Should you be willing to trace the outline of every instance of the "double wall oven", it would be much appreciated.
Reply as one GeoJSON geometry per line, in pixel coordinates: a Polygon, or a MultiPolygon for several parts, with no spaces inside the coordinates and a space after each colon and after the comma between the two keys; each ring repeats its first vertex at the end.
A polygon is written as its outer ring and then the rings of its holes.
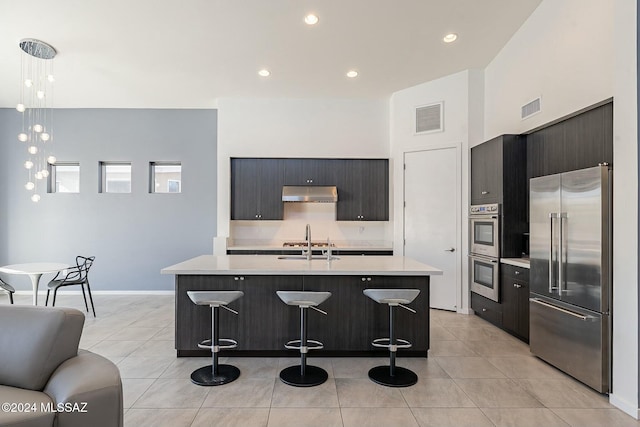
{"type": "Polygon", "coordinates": [[[489,204],[485,205],[471,205],[469,215],[469,240],[469,262],[470,284],[471,291],[494,301],[499,302],[500,291],[499,286],[500,229],[500,209],[498,204],[489,204]]]}

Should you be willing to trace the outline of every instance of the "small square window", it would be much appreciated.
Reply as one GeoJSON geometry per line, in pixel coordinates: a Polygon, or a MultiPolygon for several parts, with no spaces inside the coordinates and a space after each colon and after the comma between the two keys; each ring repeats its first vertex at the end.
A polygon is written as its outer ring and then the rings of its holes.
{"type": "Polygon", "coordinates": [[[99,192],[104,193],[131,193],[131,163],[117,162],[100,162],[100,185],[99,192]]]}
{"type": "Polygon", "coordinates": [[[49,172],[48,193],[79,193],[80,166],[78,162],[58,162],[55,164],[49,164],[49,172]]]}
{"type": "Polygon", "coordinates": [[[181,193],[181,162],[150,162],[150,193],[181,193]]]}

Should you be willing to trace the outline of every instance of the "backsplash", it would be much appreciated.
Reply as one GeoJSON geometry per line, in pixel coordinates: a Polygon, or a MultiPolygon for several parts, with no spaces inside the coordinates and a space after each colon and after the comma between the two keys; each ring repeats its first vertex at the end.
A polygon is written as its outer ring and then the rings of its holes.
{"type": "Polygon", "coordinates": [[[230,221],[230,240],[237,243],[243,241],[258,241],[271,242],[277,245],[285,241],[303,241],[305,236],[305,224],[311,224],[312,241],[326,241],[328,236],[334,242],[369,242],[373,243],[392,242],[393,238],[393,227],[390,221],[336,221],[336,203],[284,203],[284,221],[230,221]]]}

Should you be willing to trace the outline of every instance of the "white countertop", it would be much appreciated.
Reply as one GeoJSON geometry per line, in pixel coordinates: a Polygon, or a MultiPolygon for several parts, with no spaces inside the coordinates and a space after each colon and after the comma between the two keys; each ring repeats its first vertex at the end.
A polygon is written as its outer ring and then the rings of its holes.
{"type": "Polygon", "coordinates": [[[529,269],[530,267],[530,262],[528,258],[501,258],[500,261],[502,263],[529,269]]]}
{"type": "Polygon", "coordinates": [[[370,275],[409,276],[442,275],[442,271],[436,268],[409,258],[400,256],[345,256],[328,262],[324,259],[307,260],[303,259],[278,259],[278,256],[266,255],[227,255],[223,256],[207,255],[202,255],[165,268],[161,270],[161,274],[190,275],[230,275],[234,274],[255,275],[370,275]]]}

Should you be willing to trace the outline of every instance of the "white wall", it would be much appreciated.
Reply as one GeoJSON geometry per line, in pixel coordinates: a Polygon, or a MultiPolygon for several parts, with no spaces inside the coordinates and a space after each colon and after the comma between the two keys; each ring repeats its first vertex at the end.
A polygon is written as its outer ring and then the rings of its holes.
{"type": "Polygon", "coordinates": [[[615,25],[614,98],[614,245],[613,332],[613,393],[610,401],[636,417],[639,417],[638,386],[638,366],[640,362],[638,353],[638,168],[637,53],[636,39],[637,27],[637,5],[635,0],[615,0],[615,25]]]}
{"type": "Polygon", "coordinates": [[[504,133],[521,133],[613,96],[614,29],[613,2],[598,0],[544,0],[489,65],[485,68],[485,140],[504,133]],[[543,97],[541,112],[523,121],[520,117],[520,107],[539,96],[543,97]]]}
{"type": "Polygon", "coordinates": [[[632,415],[638,418],[638,250],[637,246],[638,226],[637,206],[638,200],[636,44],[636,4],[634,0],[616,0],[612,2],[597,0],[544,0],[541,4],[485,70],[485,139],[504,133],[521,133],[613,96],[614,100],[614,194],[613,374],[611,402],[632,415]],[[542,96],[542,112],[525,120],[520,120],[520,107],[538,96],[542,96]]]}
{"type": "MultiPolygon", "coordinates": [[[[394,217],[394,245],[399,255],[403,246],[404,232],[403,202],[404,186],[403,170],[404,154],[408,152],[450,146],[457,146],[460,154],[461,182],[461,195],[460,206],[464,207],[468,206],[469,200],[468,172],[469,168],[469,146],[482,142],[483,131],[482,127],[483,91],[483,72],[479,70],[467,70],[462,72],[396,92],[392,95],[390,107],[391,156],[394,166],[392,185],[395,196],[393,205],[394,217]],[[415,107],[444,101],[444,132],[415,135],[414,130],[415,107]]],[[[468,237],[466,207],[458,218],[461,235],[458,250],[459,257],[468,252],[468,237]]],[[[457,305],[460,312],[469,309],[467,280],[463,279],[457,305]]],[[[466,277],[467,272],[466,262],[461,262],[461,273],[459,277],[466,277]]]]}
{"type": "MultiPolygon", "coordinates": [[[[233,234],[233,224],[230,220],[230,157],[253,157],[384,158],[389,158],[388,100],[300,99],[219,99],[218,104],[218,235],[216,241],[216,254],[224,249],[224,240],[233,234]]],[[[367,240],[391,240],[391,223],[325,222],[321,225],[327,234],[334,230],[338,234],[351,236],[355,232],[367,240]]],[[[264,222],[259,228],[257,224],[252,227],[258,235],[273,236],[273,228],[294,227],[297,223],[284,221],[264,222]]],[[[299,230],[293,228],[279,235],[300,234],[299,230]]],[[[244,235],[250,223],[243,223],[239,232],[244,235]]]]}

